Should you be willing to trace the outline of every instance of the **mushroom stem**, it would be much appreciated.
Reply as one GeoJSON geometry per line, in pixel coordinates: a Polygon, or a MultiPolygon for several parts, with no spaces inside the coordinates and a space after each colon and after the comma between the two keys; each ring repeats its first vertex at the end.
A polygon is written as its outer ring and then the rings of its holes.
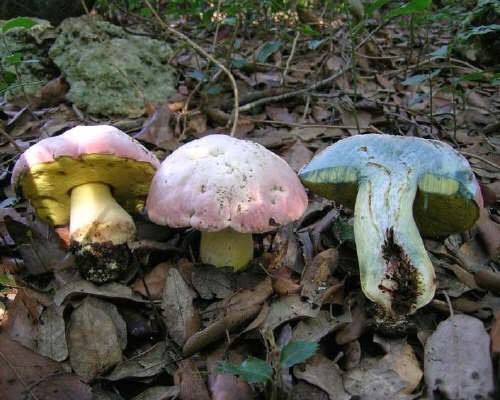
{"type": "Polygon", "coordinates": [[[381,305],[390,314],[403,314],[414,311],[428,303],[433,298],[435,290],[435,275],[433,266],[427,253],[413,217],[412,207],[416,192],[416,176],[409,171],[390,171],[379,165],[373,165],[371,172],[361,179],[355,205],[354,220],[354,231],[360,270],[361,285],[364,293],[371,300],[381,305]]]}
{"type": "Polygon", "coordinates": [[[243,268],[253,259],[253,239],[251,233],[241,233],[229,228],[215,232],[201,231],[200,256],[202,262],[219,267],[232,266],[236,271],[243,268]]]}
{"type": "Polygon", "coordinates": [[[72,240],[81,244],[90,243],[99,243],[110,242],[114,245],[125,243],[134,237],[136,230],[134,222],[132,218],[116,201],[113,197],[108,185],[101,183],[87,183],[73,188],[71,192],[70,217],[70,236],[72,240]]]}

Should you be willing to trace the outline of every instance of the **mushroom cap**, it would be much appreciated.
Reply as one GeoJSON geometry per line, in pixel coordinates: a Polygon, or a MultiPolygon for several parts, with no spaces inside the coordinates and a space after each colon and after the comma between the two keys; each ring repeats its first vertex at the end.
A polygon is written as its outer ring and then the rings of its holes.
{"type": "Polygon", "coordinates": [[[23,153],[14,166],[11,182],[15,189],[31,202],[39,218],[44,221],[56,225],[66,224],[69,218],[70,208],[70,193],[72,188],[90,182],[99,182],[107,184],[112,188],[113,195],[120,205],[130,212],[140,211],[144,206],[151,178],[160,164],[155,155],[130,136],[114,127],[106,125],[96,126],[77,126],[58,136],[42,139],[23,153]]]}
{"type": "Polygon", "coordinates": [[[203,231],[217,231],[228,228],[244,233],[268,231],[299,218],[307,208],[307,195],[297,175],[285,161],[259,144],[215,133],[190,142],[180,147],[164,160],[153,179],[146,205],[149,217],[154,223],[176,227],[186,227],[190,226],[203,231]]]}
{"type": "Polygon", "coordinates": [[[340,202],[352,208],[356,199],[358,182],[367,179],[381,170],[394,174],[403,173],[410,175],[409,184],[419,185],[413,206],[414,217],[421,233],[428,236],[441,236],[469,229],[477,219],[482,202],[482,198],[479,185],[467,160],[449,145],[441,141],[412,137],[403,137],[384,134],[366,134],[351,137],[341,140],[323,150],[299,171],[299,176],[306,187],[323,196],[340,202]]]}

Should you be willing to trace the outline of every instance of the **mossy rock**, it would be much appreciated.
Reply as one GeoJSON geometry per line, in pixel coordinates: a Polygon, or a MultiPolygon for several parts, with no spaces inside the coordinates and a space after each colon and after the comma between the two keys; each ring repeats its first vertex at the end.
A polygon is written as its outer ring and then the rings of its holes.
{"type": "Polygon", "coordinates": [[[2,94],[6,100],[12,101],[19,98],[30,97],[38,97],[42,88],[47,82],[58,74],[57,68],[53,64],[48,55],[48,50],[56,36],[55,30],[49,21],[32,18],[37,24],[30,28],[18,27],[12,28],[1,34],[0,47],[0,61],[2,61],[1,72],[16,75],[15,79],[2,94]],[[20,61],[15,64],[8,62],[9,58],[18,56],[20,57],[20,61]]]}
{"type": "Polygon", "coordinates": [[[129,34],[120,27],[104,21],[85,16],[83,17],[66,19],[59,27],[60,32],[49,52],[51,58],[64,74],[71,87],[66,98],[86,113],[95,115],[136,117],[144,114],[147,103],[162,103],[175,91],[175,71],[167,64],[172,53],[170,46],[165,42],[143,36],[129,34]]]}

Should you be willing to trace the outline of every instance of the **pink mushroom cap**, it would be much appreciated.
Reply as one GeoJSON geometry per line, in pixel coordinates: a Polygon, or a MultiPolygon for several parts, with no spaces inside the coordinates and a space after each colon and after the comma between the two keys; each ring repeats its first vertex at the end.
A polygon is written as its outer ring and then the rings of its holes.
{"type": "Polygon", "coordinates": [[[146,204],[149,217],[154,223],[176,227],[186,227],[190,226],[199,230],[213,232],[229,228],[242,233],[259,233],[269,231],[300,218],[307,206],[307,195],[298,177],[288,164],[278,156],[257,143],[238,139],[220,134],[214,134],[190,142],[180,147],[164,160],[153,178],[146,204]]]}
{"type": "Polygon", "coordinates": [[[143,208],[151,179],[160,162],[153,153],[149,151],[136,140],[115,127],[106,125],[78,126],[58,136],[43,139],[29,148],[20,156],[13,169],[11,181],[16,190],[30,200],[40,219],[53,224],[66,224],[69,217],[71,189],[79,185],[92,182],[99,182],[109,185],[116,200],[128,211],[139,211],[143,208]]]}

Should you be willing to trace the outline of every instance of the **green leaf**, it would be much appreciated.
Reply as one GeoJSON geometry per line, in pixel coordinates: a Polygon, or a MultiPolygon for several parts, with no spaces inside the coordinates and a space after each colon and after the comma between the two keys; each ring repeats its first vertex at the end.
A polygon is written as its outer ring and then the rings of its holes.
{"type": "Polygon", "coordinates": [[[205,73],[202,71],[197,69],[193,71],[187,73],[186,76],[190,77],[200,82],[204,82],[207,81],[207,77],[205,73]]]}
{"type": "Polygon", "coordinates": [[[17,286],[15,279],[13,275],[9,273],[4,273],[0,274],[0,285],[11,286],[17,286]]]}
{"type": "Polygon", "coordinates": [[[487,79],[486,74],[482,71],[476,71],[478,72],[474,72],[466,74],[463,76],[461,78],[462,81],[483,81],[487,79]]]}
{"type": "Polygon", "coordinates": [[[374,12],[378,10],[385,5],[391,1],[392,0],[375,0],[365,6],[365,12],[367,16],[368,17],[372,17],[374,12]]]}
{"type": "Polygon", "coordinates": [[[268,57],[280,49],[281,45],[281,41],[271,41],[265,43],[259,52],[257,56],[257,60],[258,62],[263,63],[268,59],[268,57]]]}
{"type": "Polygon", "coordinates": [[[250,65],[250,64],[247,60],[239,59],[233,59],[232,62],[233,67],[238,69],[242,69],[250,65]]]}
{"type": "Polygon", "coordinates": [[[309,358],[316,352],[318,348],[318,344],[314,342],[300,341],[292,341],[282,348],[280,356],[280,366],[283,368],[288,368],[305,361],[309,358]]]}
{"type": "Polygon", "coordinates": [[[487,34],[493,32],[500,31],[500,24],[491,24],[493,25],[489,25],[483,26],[485,25],[474,27],[468,31],[461,33],[460,36],[461,39],[466,40],[473,36],[475,36],[487,34]]]}
{"type": "Polygon", "coordinates": [[[307,46],[309,50],[315,50],[321,46],[325,43],[325,39],[320,39],[322,40],[312,40],[308,42],[308,46],[307,46]]]}
{"type": "Polygon", "coordinates": [[[21,54],[19,53],[15,53],[4,57],[3,60],[6,64],[13,65],[17,65],[21,63],[21,54]]]}
{"type": "Polygon", "coordinates": [[[430,56],[437,57],[443,57],[447,56],[449,48],[448,45],[443,45],[431,53],[430,52],[430,56]]]}
{"type": "Polygon", "coordinates": [[[245,380],[246,382],[251,383],[264,382],[271,379],[274,371],[268,363],[261,359],[253,357],[249,357],[239,366],[235,365],[226,361],[222,361],[219,363],[218,372],[236,375],[245,380]]]}
{"type": "Polygon", "coordinates": [[[407,78],[407,79],[402,82],[403,85],[411,86],[420,84],[428,79],[428,74],[418,74],[407,78]]]}
{"type": "Polygon", "coordinates": [[[221,93],[222,91],[222,86],[218,84],[215,84],[211,86],[206,90],[206,94],[211,95],[217,95],[221,93]]]}
{"type": "Polygon", "coordinates": [[[391,11],[384,15],[384,20],[388,20],[395,17],[406,15],[417,14],[425,12],[431,6],[432,2],[431,0],[412,0],[412,1],[402,6],[391,11]]]}
{"type": "Polygon", "coordinates": [[[38,23],[29,18],[25,17],[18,17],[13,19],[9,20],[2,25],[2,32],[5,32],[13,28],[20,27],[26,28],[28,29],[32,27],[38,23]]]}
{"type": "Polygon", "coordinates": [[[8,71],[3,71],[2,76],[2,81],[3,81],[8,84],[11,84],[15,82],[17,78],[16,74],[12,72],[8,71]]]}

